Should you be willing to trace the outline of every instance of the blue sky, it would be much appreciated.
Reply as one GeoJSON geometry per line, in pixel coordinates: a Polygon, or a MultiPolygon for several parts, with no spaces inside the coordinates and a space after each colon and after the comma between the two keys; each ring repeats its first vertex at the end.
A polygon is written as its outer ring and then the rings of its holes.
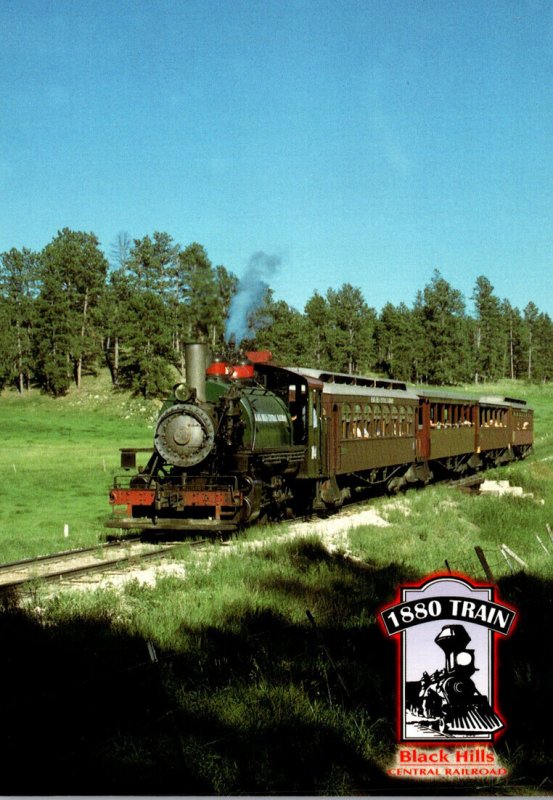
{"type": "Polygon", "coordinates": [[[276,296],[301,309],[316,288],[322,293],[347,281],[362,288],[368,304],[379,309],[386,301],[411,303],[437,268],[469,301],[477,275],[487,275],[498,294],[522,309],[530,300],[553,316],[552,264],[553,260],[553,3],[532,1],[329,0],[151,0],[96,0],[0,0],[1,50],[0,182],[0,251],[15,247],[42,248],[63,227],[96,232],[106,253],[121,230],[135,238],[165,230],[184,246],[196,240],[205,246],[212,261],[242,275],[252,254],[261,251],[281,258],[281,265],[271,281],[276,296]]]}

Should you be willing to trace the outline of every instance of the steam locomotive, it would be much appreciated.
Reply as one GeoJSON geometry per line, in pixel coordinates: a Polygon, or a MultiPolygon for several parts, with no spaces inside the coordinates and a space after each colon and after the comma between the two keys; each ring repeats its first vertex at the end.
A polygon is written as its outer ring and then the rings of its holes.
{"type": "Polygon", "coordinates": [[[436,390],[418,390],[398,381],[274,365],[269,352],[249,352],[247,358],[207,360],[207,347],[202,344],[186,345],[186,382],[175,386],[158,419],[151,454],[145,466],[136,467],[141,448],[121,449],[121,465],[132,477],[116,477],[110,493],[113,515],[106,524],[110,528],[150,530],[231,531],[257,520],[269,520],[340,507],[346,499],[375,488],[396,491],[411,484],[424,483],[441,474],[459,475],[526,456],[533,442],[533,414],[524,401],[503,397],[464,397],[436,390]]]}
{"type": "Polygon", "coordinates": [[[477,669],[474,662],[474,650],[466,647],[471,638],[462,624],[450,624],[444,626],[434,641],[445,653],[445,668],[430,675],[425,671],[420,682],[405,688],[416,689],[417,698],[410,701],[410,709],[419,724],[436,730],[445,735],[459,735],[463,737],[475,737],[492,734],[503,728],[503,722],[490,705],[488,698],[478,691],[472,678],[477,669]]]}

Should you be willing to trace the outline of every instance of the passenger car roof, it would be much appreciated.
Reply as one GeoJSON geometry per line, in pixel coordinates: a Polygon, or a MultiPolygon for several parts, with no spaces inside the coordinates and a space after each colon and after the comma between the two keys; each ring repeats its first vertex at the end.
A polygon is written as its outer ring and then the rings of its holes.
{"type": "Polygon", "coordinates": [[[496,395],[460,394],[454,391],[442,390],[438,388],[423,388],[384,378],[356,375],[294,366],[282,367],[267,363],[268,364],[256,364],[256,369],[263,373],[268,374],[273,371],[303,378],[311,387],[321,389],[324,394],[332,394],[344,396],[387,398],[413,400],[424,398],[436,401],[486,405],[491,406],[514,407],[531,410],[525,400],[496,395]]]}
{"type": "Polygon", "coordinates": [[[324,394],[332,394],[344,396],[355,396],[361,398],[374,397],[379,399],[384,398],[406,399],[417,400],[417,394],[403,382],[367,376],[352,375],[298,367],[291,367],[287,370],[293,373],[301,375],[310,381],[315,381],[321,383],[324,394]]]}

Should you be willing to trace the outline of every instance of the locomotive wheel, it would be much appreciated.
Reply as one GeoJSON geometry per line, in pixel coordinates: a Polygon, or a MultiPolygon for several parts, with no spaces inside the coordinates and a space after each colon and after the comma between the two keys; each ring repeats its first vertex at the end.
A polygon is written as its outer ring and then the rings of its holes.
{"type": "Polygon", "coordinates": [[[441,717],[438,721],[438,729],[441,734],[445,734],[447,732],[448,728],[445,718],[441,717]]]}

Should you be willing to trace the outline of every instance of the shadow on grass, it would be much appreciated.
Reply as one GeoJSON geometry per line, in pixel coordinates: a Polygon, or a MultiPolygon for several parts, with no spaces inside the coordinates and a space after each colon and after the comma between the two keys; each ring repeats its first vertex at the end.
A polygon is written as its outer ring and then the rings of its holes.
{"type": "Polygon", "coordinates": [[[515,777],[522,781],[524,776],[529,776],[529,784],[542,785],[549,795],[553,790],[553,657],[550,652],[553,639],[553,580],[539,578],[520,573],[503,579],[499,583],[500,596],[519,610],[516,629],[510,639],[500,643],[499,652],[499,705],[509,727],[504,737],[500,740],[497,749],[512,764],[515,777]]]}
{"type": "MultiPolygon", "coordinates": [[[[311,543],[291,543],[284,555],[296,568],[295,579],[267,580],[257,589],[293,599],[312,611],[317,624],[294,622],[272,610],[245,613],[229,607],[227,618],[217,627],[192,628],[182,621],[182,645],[171,652],[157,652],[158,662],[151,662],[146,642],[119,630],[109,610],[100,611],[93,617],[74,617],[63,624],[47,625],[15,608],[0,614],[2,701],[2,794],[402,794],[444,792],[443,785],[388,780],[382,768],[395,749],[395,648],[372,621],[377,608],[394,596],[397,584],[415,577],[396,565],[380,571],[329,553],[311,543]],[[323,565],[328,569],[326,585],[318,585],[311,575],[323,565]]],[[[550,642],[553,598],[551,582],[518,575],[501,582],[501,597],[520,608],[520,621],[513,638],[501,645],[501,708],[510,725],[497,749],[511,764],[513,784],[538,786],[552,774],[550,737],[552,666],[544,651],[550,642]]],[[[447,793],[473,793],[466,786],[448,788],[447,793]]]]}

